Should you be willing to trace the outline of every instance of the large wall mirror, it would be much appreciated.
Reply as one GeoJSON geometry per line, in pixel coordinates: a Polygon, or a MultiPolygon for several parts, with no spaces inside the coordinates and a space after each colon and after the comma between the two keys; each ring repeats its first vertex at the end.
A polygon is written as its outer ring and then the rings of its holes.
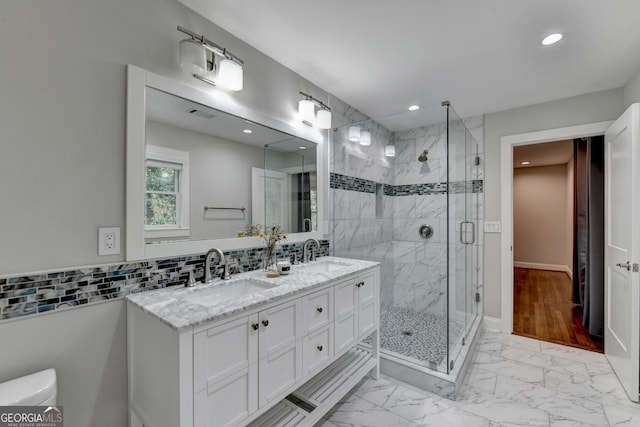
{"type": "Polygon", "coordinates": [[[322,187],[325,177],[322,166],[322,135],[319,131],[295,127],[239,107],[223,96],[216,99],[213,95],[129,65],[127,145],[127,260],[184,255],[203,252],[212,246],[227,250],[264,245],[263,240],[255,236],[258,230],[276,224],[283,226],[288,243],[321,237],[323,192],[322,187]]]}

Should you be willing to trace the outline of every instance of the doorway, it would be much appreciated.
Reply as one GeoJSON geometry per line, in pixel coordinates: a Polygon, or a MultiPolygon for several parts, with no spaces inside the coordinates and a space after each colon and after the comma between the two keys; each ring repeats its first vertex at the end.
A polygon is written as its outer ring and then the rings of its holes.
{"type": "Polygon", "coordinates": [[[501,220],[502,224],[501,245],[503,249],[501,255],[501,320],[500,325],[501,331],[509,334],[513,332],[514,286],[514,279],[513,268],[514,264],[513,243],[513,149],[518,146],[551,142],[603,134],[613,122],[609,121],[596,123],[548,130],[523,134],[501,137],[501,220]]]}
{"type": "MultiPolygon", "coordinates": [[[[585,216],[574,207],[583,207],[585,198],[576,198],[576,194],[585,194],[586,189],[581,178],[587,158],[577,150],[591,140],[569,140],[517,146],[513,150],[513,209],[514,297],[513,330],[514,334],[598,352],[603,352],[602,340],[591,336],[588,329],[583,326],[584,291],[593,287],[585,287],[585,266],[580,254],[586,253],[584,239],[577,237],[576,232],[584,234],[585,216]],[[581,269],[574,275],[574,259],[581,269]],[[575,191],[576,181],[581,184],[575,191]],[[573,173],[576,164],[578,173],[573,173]],[[580,224],[581,228],[577,229],[574,225],[580,224]]],[[[592,313],[595,307],[587,300],[587,314],[592,313]]],[[[600,273],[604,263],[604,257],[601,249],[599,263],[600,273]]],[[[589,146],[603,147],[600,140],[589,146]]],[[[597,188],[600,200],[603,196],[602,188],[597,188]]],[[[599,233],[603,233],[604,223],[599,225],[599,233]]],[[[603,290],[603,279],[598,283],[603,290]]],[[[600,304],[602,309],[602,299],[597,299],[600,304]]],[[[589,286],[596,281],[589,281],[589,286]]]]}

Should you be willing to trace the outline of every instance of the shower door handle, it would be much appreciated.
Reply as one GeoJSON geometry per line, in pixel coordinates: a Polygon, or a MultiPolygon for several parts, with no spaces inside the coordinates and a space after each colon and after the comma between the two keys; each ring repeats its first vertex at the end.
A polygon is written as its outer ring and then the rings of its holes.
{"type": "Polygon", "coordinates": [[[475,242],[475,223],[471,221],[462,221],[460,224],[460,242],[463,244],[474,244],[475,242]],[[471,241],[467,241],[466,237],[467,229],[467,224],[471,224],[471,241]]]}

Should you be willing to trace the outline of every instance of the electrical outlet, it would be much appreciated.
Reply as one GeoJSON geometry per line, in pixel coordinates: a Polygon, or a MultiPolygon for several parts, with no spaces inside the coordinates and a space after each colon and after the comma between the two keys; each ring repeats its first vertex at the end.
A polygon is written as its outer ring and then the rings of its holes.
{"type": "Polygon", "coordinates": [[[99,233],[98,252],[100,256],[107,255],[115,255],[120,254],[120,227],[99,227],[99,233]]]}

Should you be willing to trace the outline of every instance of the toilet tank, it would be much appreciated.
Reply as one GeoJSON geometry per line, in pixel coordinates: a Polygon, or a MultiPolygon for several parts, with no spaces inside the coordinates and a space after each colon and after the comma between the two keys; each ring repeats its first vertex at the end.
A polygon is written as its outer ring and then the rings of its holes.
{"type": "Polygon", "coordinates": [[[14,379],[0,384],[0,406],[48,406],[56,404],[57,390],[56,371],[53,369],[48,369],[36,373],[14,379]]]}

